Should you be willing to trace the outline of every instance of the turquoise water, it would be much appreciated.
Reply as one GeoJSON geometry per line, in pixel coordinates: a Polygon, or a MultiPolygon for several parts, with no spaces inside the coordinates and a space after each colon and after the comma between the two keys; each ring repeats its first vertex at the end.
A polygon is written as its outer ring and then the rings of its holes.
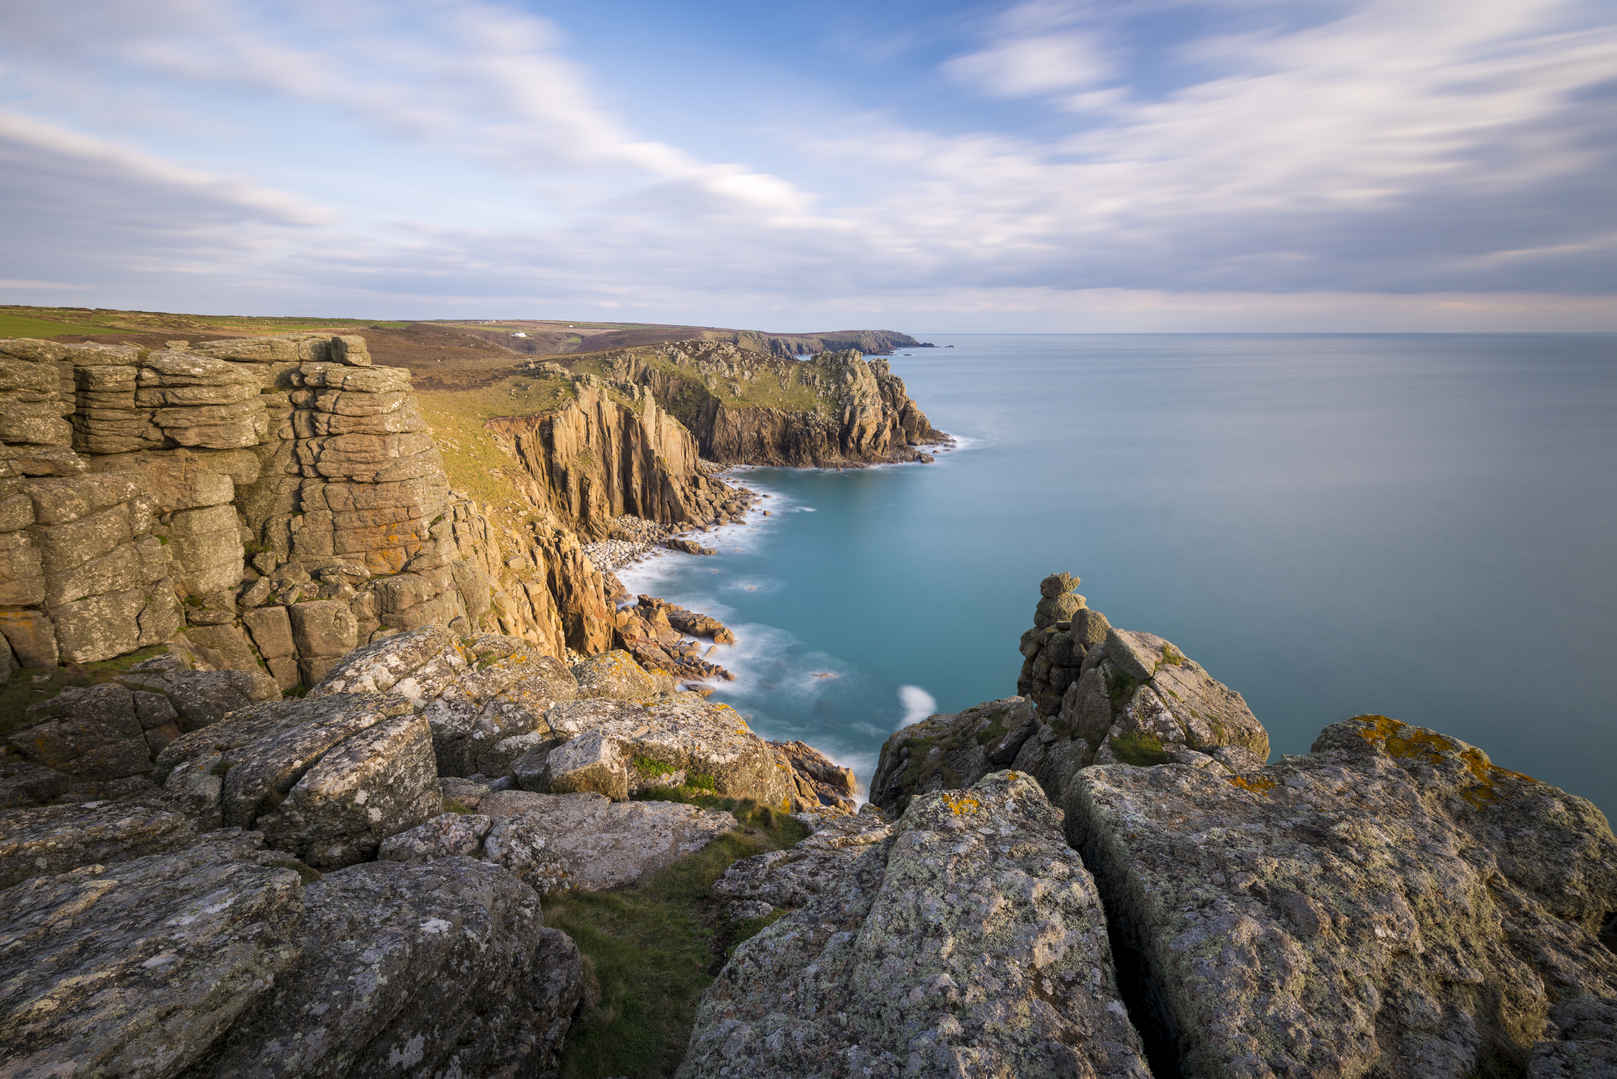
{"type": "Polygon", "coordinates": [[[1270,732],[1275,753],[1303,753],[1323,725],[1359,712],[1384,712],[1482,745],[1496,760],[1592,798],[1611,815],[1617,805],[1617,336],[971,336],[933,339],[956,347],[895,355],[892,365],[936,425],[965,439],[935,463],[849,471],[746,470],[738,478],[768,493],[768,516],[718,534],[716,558],[670,555],[624,573],[626,583],[725,618],[740,639],[718,656],[739,678],[718,692],[771,738],[802,738],[855,767],[867,781],[881,743],[905,719],[1015,693],[1018,636],[1030,625],[1040,577],[1059,568],[1080,574],[1088,601],[1119,625],[1163,634],[1244,695],[1270,732]]]}

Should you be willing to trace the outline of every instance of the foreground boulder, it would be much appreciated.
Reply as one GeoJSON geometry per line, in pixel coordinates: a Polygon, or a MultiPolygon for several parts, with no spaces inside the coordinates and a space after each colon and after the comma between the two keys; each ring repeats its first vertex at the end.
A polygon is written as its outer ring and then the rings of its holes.
{"type": "Polygon", "coordinates": [[[287,854],[265,850],[252,833],[218,832],[181,850],[39,876],[0,892],[0,946],[6,960],[0,982],[0,1057],[11,1075],[227,1076],[482,1075],[506,1071],[527,1075],[552,1065],[581,990],[580,959],[567,936],[542,926],[537,895],[498,867],[461,858],[415,866],[381,863],[352,867],[304,884],[311,873],[287,854]]]}
{"type": "Polygon", "coordinates": [[[1617,907],[1617,843],[1600,812],[1585,800],[1492,764],[1481,749],[1382,717],[1362,717],[1326,728],[1309,754],[1236,776],[1181,765],[1089,767],[1072,777],[1065,830],[1097,877],[1114,922],[1149,991],[1152,1032],[1176,1048],[1183,1074],[1208,1076],[1361,1075],[1456,1077],[1533,1072],[1543,1076],[1609,1075],[1614,1056],[1609,1022],[1617,996],[1617,955],[1596,937],[1617,907]]]}
{"type": "Polygon", "coordinates": [[[1060,816],[1029,776],[1000,772],[965,790],[918,797],[886,838],[849,825],[837,833],[850,841],[845,847],[818,846],[808,859],[771,859],[797,869],[785,891],[770,888],[771,873],[744,868],[765,903],[801,896],[804,904],[740,946],[703,999],[680,1076],[1051,1075],[1149,1076],[1142,1049],[1117,990],[1102,909],[1092,880],[1061,837],[1060,816]]]}
{"type": "Polygon", "coordinates": [[[175,740],[159,756],[157,770],[168,792],[205,822],[259,830],[270,843],[319,868],[342,866],[374,857],[381,840],[440,813],[441,800],[428,722],[401,700],[370,695],[337,695],[267,703],[236,712],[225,720],[175,740]]]}
{"type": "Polygon", "coordinates": [[[890,812],[899,812],[914,793],[967,785],[994,769],[1008,766],[1034,774],[1052,799],[1060,800],[1073,773],[1092,764],[1118,762],[1139,765],[1179,762],[1228,774],[1258,768],[1269,756],[1269,737],[1240,694],[1219,682],[1172,643],[1154,635],[1114,628],[1073,591],[1078,579],[1062,572],[1044,579],[1034,625],[1023,637],[1024,668],[1018,684],[1022,696],[982,704],[959,714],[935,716],[900,730],[885,743],[872,783],[871,799],[890,812]]]}

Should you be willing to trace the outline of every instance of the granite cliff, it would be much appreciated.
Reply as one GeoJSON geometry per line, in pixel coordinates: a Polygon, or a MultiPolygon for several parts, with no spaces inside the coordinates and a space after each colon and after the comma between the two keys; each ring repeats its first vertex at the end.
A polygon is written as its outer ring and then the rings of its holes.
{"type": "Polygon", "coordinates": [[[949,441],[947,435],[935,430],[883,359],[867,359],[856,351],[823,352],[806,361],[750,350],[730,343],[694,341],[609,352],[576,363],[620,382],[647,386],[658,401],[694,434],[703,456],[719,462],[803,466],[840,466],[926,459],[921,446],[949,441]]]}

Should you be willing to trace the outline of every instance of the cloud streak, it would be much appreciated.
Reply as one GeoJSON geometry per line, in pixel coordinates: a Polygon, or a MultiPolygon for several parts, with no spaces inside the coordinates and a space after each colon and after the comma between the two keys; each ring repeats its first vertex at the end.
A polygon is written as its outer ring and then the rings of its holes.
{"type": "MultiPolygon", "coordinates": [[[[669,51],[621,55],[546,18],[498,5],[256,3],[106,5],[93,35],[78,10],[27,2],[0,14],[0,206],[20,225],[0,298],[37,296],[42,283],[82,283],[106,303],[309,311],[339,303],[385,315],[634,313],[638,317],[805,326],[820,319],[984,328],[1147,328],[1238,319],[1242,304],[1254,327],[1315,318],[1321,328],[1351,328],[1363,317],[1403,324],[1590,323],[1590,302],[1616,294],[1617,28],[1598,6],[1565,0],[1364,1],[1332,10],[1241,2],[1210,21],[1179,18],[1173,3],[1120,7],[1033,0],[973,22],[943,19],[908,36],[923,44],[955,34],[951,48],[897,50],[890,75],[933,90],[921,101],[804,67],[771,95],[766,125],[736,125],[721,102],[693,97],[669,51]]],[[[745,94],[758,76],[737,74],[735,93],[745,94]]]]}

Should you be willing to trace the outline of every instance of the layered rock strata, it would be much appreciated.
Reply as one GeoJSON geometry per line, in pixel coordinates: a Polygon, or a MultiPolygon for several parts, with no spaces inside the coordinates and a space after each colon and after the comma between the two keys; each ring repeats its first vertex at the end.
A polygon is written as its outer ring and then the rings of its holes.
{"type": "Polygon", "coordinates": [[[404,369],[374,366],[359,337],[293,335],[149,348],[18,340],[0,345],[0,564],[0,669],[99,661],[152,645],[175,643],[195,662],[220,669],[267,669],[283,689],[317,682],[340,656],[379,636],[424,624],[495,630],[530,639],[551,653],[604,651],[614,630],[601,576],[584,556],[574,529],[590,530],[599,516],[626,509],[685,522],[738,513],[745,498],[704,474],[688,434],[650,401],[620,405],[601,387],[585,387],[570,409],[552,419],[554,454],[536,448],[543,439],[517,438],[525,463],[535,466],[533,512],[518,522],[492,521],[484,509],[453,494],[404,369]],[[577,467],[594,455],[596,470],[577,467]]]}
{"type": "Polygon", "coordinates": [[[648,387],[659,402],[693,433],[703,456],[718,462],[806,466],[840,466],[923,459],[922,445],[946,442],[949,437],[933,428],[884,360],[866,359],[857,351],[823,352],[807,362],[750,351],[732,344],[694,341],[607,353],[591,360],[614,380],[648,387]]]}

